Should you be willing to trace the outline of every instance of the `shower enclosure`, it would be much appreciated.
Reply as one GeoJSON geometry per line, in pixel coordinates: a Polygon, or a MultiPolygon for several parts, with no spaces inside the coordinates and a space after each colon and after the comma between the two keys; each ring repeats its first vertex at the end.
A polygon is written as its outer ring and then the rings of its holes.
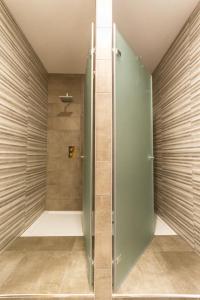
{"type": "Polygon", "coordinates": [[[113,190],[114,230],[114,288],[117,289],[127,274],[150,241],[154,231],[153,183],[153,156],[152,133],[152,94],[151,77],[127,43],[123,37],[114,26],[113,33],[114,38],[113,53],[114,98],[113,143],[113,160],[114,164],[113,181],[113,190]]]}
{"type": "Polygon", "coordinates": [[[91,287],[93,283],[93,220],[93,204],[94,182],[94,150],[93,152],[94,144],[94,106],[93,108],[94,100],[94,75],[93,77],[94,71],[94,24],[92,24],[91,47],[90,52],[88,56],[86,68],[85,88],[84,107],[84,152],[82,157],[83,161],[83,226],[85,241],[86,254],[87,258],[88,272],[88,279],[91,287]]]}

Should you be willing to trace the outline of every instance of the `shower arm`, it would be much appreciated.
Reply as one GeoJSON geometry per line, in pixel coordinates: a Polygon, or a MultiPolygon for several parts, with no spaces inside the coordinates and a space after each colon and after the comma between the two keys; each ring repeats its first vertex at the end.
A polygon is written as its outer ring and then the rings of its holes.
{"type": "Polygon", "coordinates": [[[67,103],[64,108],[64,112],[69,112],[67,110],[70,105],[70,103],[67,103]]]}

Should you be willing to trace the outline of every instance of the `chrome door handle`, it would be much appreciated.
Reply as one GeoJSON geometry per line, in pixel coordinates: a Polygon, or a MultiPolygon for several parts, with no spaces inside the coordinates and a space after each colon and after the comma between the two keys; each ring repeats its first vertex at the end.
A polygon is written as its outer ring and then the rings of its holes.
{"type": "Polygon", "coordinates": [[[80,158],[83,159],[86,157],[83,155],[81,155],[80,158]]]}

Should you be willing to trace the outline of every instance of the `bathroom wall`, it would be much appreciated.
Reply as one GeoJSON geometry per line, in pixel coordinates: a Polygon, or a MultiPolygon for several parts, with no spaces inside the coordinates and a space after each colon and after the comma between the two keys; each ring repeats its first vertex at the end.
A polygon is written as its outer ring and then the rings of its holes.
{"type": "Polygon", "coordinates": [[[0,75],[1,73],[0,82],[0,250],[2,249],[34,221],[44,208],[46,189],[47,141],[47,73],[28,42],[5,6],[2,0],[0,0],[0,75]]]}
{"type": "Polygon", "coordinates": [[[154,105],[154,140],[155,162],[155,205],[159,215],[178,233],[182,236],[198,251],[200,251],[200,2],[199,5],[186,23],[184,27],[163,58],[153,75],[154,105]]]}
{"type": "Polygon", "coordinates": [[[104,299],[108,300],[112,300],[112,129],[112,113],[113,115],[112,107],[113,103],[112,84],[112,14],[112,0],[96,0],[96,12],[95,33],[96,39],[95,72],[95,144],[95,166],[94,174],[95,178],[94,195],[95,208],[94,212],[95,216],[94,229],[95,240],[94,251],[94,283],[95,299],[100,300],[104,299]]]}
{"type": "Polygon", "coordinates": [[[84,75],[50,74],[48,82],[48,190],[46,202],[46,210],[82,210],[82,164],[80,156],[82,145],[82,123],[84,91],[84,75]],[[58,96],[67,94],[67,92],[74,97],[74,101],[68,106],[68,111],[73,113],[69,116],[58,116],[60,112],[64,112],[64,108],[66,104],[62,103],[58,96]],[[75,154],[74,158],[68,158],[68,146],[75,146],[75,154]]]}

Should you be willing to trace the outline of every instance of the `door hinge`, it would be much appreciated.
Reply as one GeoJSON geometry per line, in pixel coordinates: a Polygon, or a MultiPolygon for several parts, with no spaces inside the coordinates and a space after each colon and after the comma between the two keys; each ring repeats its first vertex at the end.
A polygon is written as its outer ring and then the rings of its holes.
{"type": "Polygon", "coordinates": [[[150,155],[148,155],[148,160],[154,160],[154,156],[150,155]]]}
{"type": "Polygon", "coordinates": [[[120,255],[116,257],[113,261],[113,265],[114,264],[118,265],[121,261],[122,260],[122,256],[120,253],[120,255]]]}
{"type": "Polygon", "coordinates": [[[88,259],[92,266],[94,265],[94,261],[92,257],[88,256],[88,259]]]}
{"type": "Polygon", "coordinates": [[[115,55],[119,57],[123,56],[122,55],[122,52],[117,48],[113,48],[112,50],[115,55]]]}
{"type": "Polygon", "coordinates": [[[90,54],[92,55],[95,54],[96,49],[95,48],[91,48],[90,54]]]}

